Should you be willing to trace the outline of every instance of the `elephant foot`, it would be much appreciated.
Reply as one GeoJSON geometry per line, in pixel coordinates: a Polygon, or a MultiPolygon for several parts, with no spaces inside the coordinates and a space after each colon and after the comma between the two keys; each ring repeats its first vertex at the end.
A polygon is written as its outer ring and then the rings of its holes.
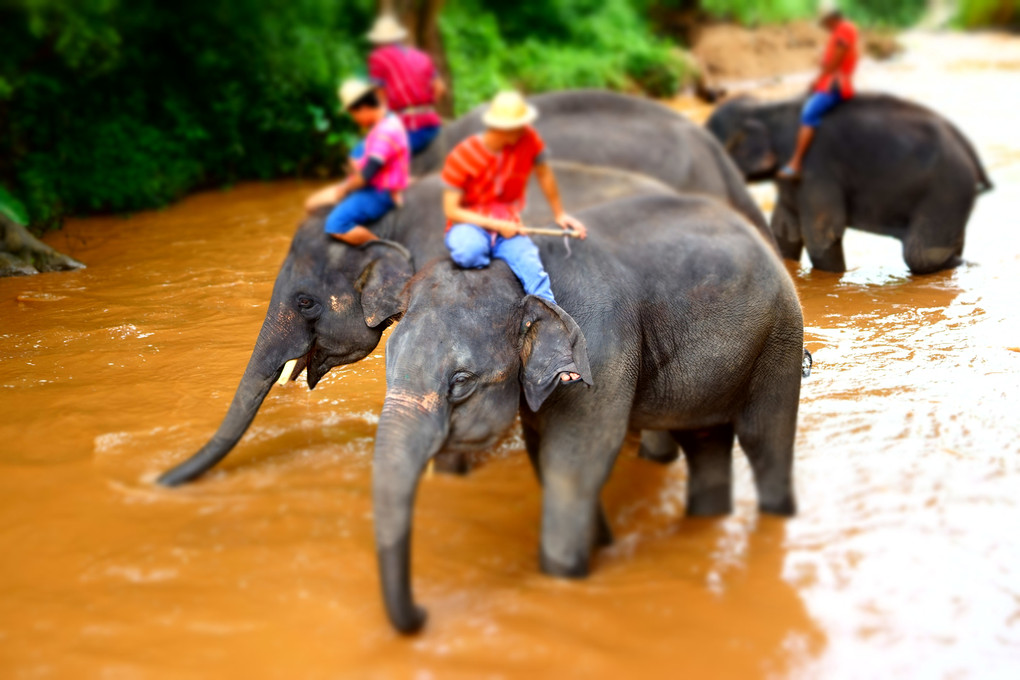
{"type": "Polygon", "coordinates": [[[541,550],[540,557],[540,568],[542,572],[550,576],[561,578],[576,579],[586,578],[590,573],[588,561],[584,559],[580,559],[574,560],[570,563],[563,562],[549,556],[545,550],[541,550]]]}
{"type": "Polygon", "coordinates": [[[788,495],[776,500],[760,500],[759,507],[760,512],[783,517],[790,517],[796,515],[796,503],[792,495],[788,495]]]}
{"type": "Polygon", "coordinates": [[[686,509],[686,515],[693,517],[714,517],[732,514],[732,494],[729,484],[699,490],[689,493],[686,509]]]}
{"type": "Polygon", "coordinates": [[[676,461],[679,456],[680,448],[670,432],[662,431],[644,431],[642,435],[641,443],[638,454],[640,458],[662,464],[670,464],[676,461]]]}

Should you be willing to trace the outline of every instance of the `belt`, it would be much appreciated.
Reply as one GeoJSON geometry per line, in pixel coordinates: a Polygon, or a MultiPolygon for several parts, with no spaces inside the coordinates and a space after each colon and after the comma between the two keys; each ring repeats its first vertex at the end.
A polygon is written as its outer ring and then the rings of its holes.
{"type": "Polygon", "coordinates": [[[416,106],[410,106],[398,110],[397,113],[406,115],[419,114],[434,113],[435,109],[433,105],[418,105],[416,106]]]}

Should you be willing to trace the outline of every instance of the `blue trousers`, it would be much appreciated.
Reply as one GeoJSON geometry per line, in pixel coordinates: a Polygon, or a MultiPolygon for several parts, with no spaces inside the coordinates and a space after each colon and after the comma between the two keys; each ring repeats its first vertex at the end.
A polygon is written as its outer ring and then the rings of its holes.
{"type": "Polygon", "coordinates": [[[442,127],[437,125],[408,132],[408,136],[411,154],[416,155],[427,147],[435,138],[439,133],[442,127]]]}
{"type": "Polygon", "coordinates": [[[538,296],[555,304],[555,299],[551,290],[548,274],[544,269],[537,247],[528,236],[518,235],[508,239],[473,224],[461,223],[453,226],[446,234],[445,242],[455,263],[463,268],[482,268],[488,266],[493,258],[503,260],[519,279],[526,293],[538,296]]]}
{"type": "Polygon", "coordinates": [[[325,222],[325,232],[332,234],[344,234],[356,226],[366,226],[382,217],[394,207],[394,201],[390,192],[370,187],[365,187],[349,194],[331,211],[325,222]]]}
{"type": "Polygon", "coordinates": [[[823,116],[831,110],[843,100],[838,87],[834,86],[829,92],[816,92],[811,95],[806,102],[802,110],[801,121],[804,126],[816,128],[820,125],[823,116]]]}

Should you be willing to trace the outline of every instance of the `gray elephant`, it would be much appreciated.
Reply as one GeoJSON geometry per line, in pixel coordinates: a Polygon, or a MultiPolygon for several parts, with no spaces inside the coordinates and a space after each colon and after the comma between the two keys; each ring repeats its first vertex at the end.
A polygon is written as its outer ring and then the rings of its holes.
{"type": "MultiPolygon", "coordinates": [[[[440,187],[437,178],[420,180],[405,192],[405,205],[372,227],[377,236],[395,243],[374,244],[358,251],[339,245],[323,234],[322,214],[309,219],[298,229],[276,281],[269,308],[250,360],[224,420],[210,441],[196,454],[158,479],[164,485],[177,485],[196,478],[226,456],[244,434],[287,360],[299,359],[292,378],[306,368],[310,388],[332,367],[358,361],[372,351],[390,320],[382,315],[386,306],[366,308],[386,301],[391,293],[380,290],[391,275],[444,254],[440,187]],[[309,310],[332,304],[332,297],[350,304],[330,308],[326,316],[312,323],[307,320],[309,310]]],[[[662,192],[677,188],[711,193],[745,215],[775,248],[769,227],[751,199],[735,167],[711,136],[668,109],[645,100],[591,91],[538,96],[535,100],[543,109],[538,126],[558,160],[553,161],[564,205],[570,211],[636,192],[662,192]],[[630,130],[631,140],[604,129],[615,123],[630,130]],[[579,164],[586,158],[629,172],[579,164]],[[657,134],[652,145],[644,143],[650,133],[657,134]],[[652,178],[661,176],[672,183],[668,186],[652,178]],[[567,121],[558,125],[552,120],[562,115],[567,121]],[[609,113],[601,114],[599,106],[609,107],[609,113]],[[551,109],[544,101],[557,103],[551,109]]],[[[675,443],[649,434],[642,449],[649,458],[668,458],[676,454],[675,443]]],[[[526,222],[543,222],[545,205],[531,184],[526,222]]],[[[470,123],[449,125],[440,141],[427,152],[434,154],[470,123]]],[[[433,156],[433,167],[441,163],[441,156],[433,156]]]]}
{"type": "Polygon", "coordinates": [[[748,223],[723,204],[703,197],[676,194],[622,199],[578,214],[590,228],[588,240],[575,246],[572,257],[548,240],[539,245],[560,307],[533,296],[525,297],[515,277],[501,261],[481,270],[462,270],[446,258],[436,259],[417,274],[406,287],[402,319],[387,342],[387,394],[376,434],[373,486],[377,549],[385,605],[392,624],[403,633],[415,632],[424,622],[424,612],[413,603],[410,581],[410,547],[413,504],[420,475],[430,459],[445,451],[464,452],[485,448],[498,441],[520,412],[526,448],[543,488],[540,560],[544,572],[569,578],[587,575],[593,545],[612,540],[599,495],[629,429],[666,430],[681,445],[690,470],[686,510],[693,515],[718,515],[731,511],[731,455],[735,436],[752,463],[761,511],[785,516],[795,513],[792,470],[803,351],[803,320],[794,284],[777,256],[748,223]],[[564,385],[563,374],[578,373],[582,381],[564,385]],[[615,237],[617,225],[626,225],[626,238],[615,237]]]}
{"type": "MultiPolygon", "coordinates": [[[[612,167],[652,176],[678,191],[702,193],[721,198],[767,233],[767,222],[749,193],[739,172],[718,142],[703,129],[676,112],[652,100],[600,90],[582,89],[547,93],[529,97],[528,101],[538,109],[540,116],[533,126],[546,142],[552,158],[582,163],[587,165],[612,167]]],[[[483,131],[482,114],[484,105],[443,128],[439,137],[414,160],[415,175],[420,175],[440,169],[448,152],[459,142],[483,131]]]]}
{"type": "MultiPolygon", "coordinates": [[[[228,411],[216,433],[198,453],[158,478],[162,485],[174,486],[195,479],[225,457],[241,438],[288,361],[298,359],[290,380],[305,370],[310,389],[334,366],[358,362],[377,347],[380,337],[398,313],[399,292],[417,264],[447,253],[443,241],[442,185],[437,175],[416,182],[405,193],[405,206],[389,215],[372,228],[381,240],[354,248],[329,237],[323,230],[323,213],[309,218],[299,227],[275,282],[267,313],[250,359],[228,411]]],[[[621,196],[675,193],[657,181],[637,174],[558,163],[554,164],[564,205],[573,211],[621,196]]],[[[525,223],[542,223],[552,219],[545,202],[532,199],[524,215],[525,223]]],[[[534,181],[529,187],[529,197],[538,198],[539,191],[534,181]]]]}
{"type": "MultiPolygon", "coordinates": [[[[814,268],[836,272],[847,270],[841,240],[848,226],[902,240],[904,260],[912,272],[922,274],[953,267],[961,262],[966,225],[977,196],[992,186],[970,141],[950,121],[923,107],[888,95],[861,94],[841,104],[825,117],[807,153],[799,180],[778,181],[779,196],[771,224],[783,256],[798,261],[805,245],[814,268]]],[[[748,180],[774,179],[781,163],[793,155],[803,97],[779,102],[761,102],[749,97],[738,97],[719,107],[706,126],[723,143],[748,180]]]]}

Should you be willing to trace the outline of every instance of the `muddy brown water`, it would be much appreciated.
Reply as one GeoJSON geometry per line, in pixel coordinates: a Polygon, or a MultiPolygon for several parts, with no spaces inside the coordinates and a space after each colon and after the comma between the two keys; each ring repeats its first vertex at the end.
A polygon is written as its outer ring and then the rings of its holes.
{"type": "MultiPolygon", "coordinates": [[[[384,398],[383,348],[360,364],[333,370],[312,393],[301,382],[275,388],[242,443],[211,475],[194,485],[167,491],[151,484],[153,475],[194,452],[217,427],[245,365],[309,184],[282,181],[193,196],[167,210],[134,216],[74,221],[47,240],[90,265],[85,271],[0,281],[0,676],[17,678],[336,677],[382,678],[609,676],[754,678],[1016,677],[1020,666],[1020,330],[1016,318],[1020,293],[1020,138],[1014,121],[1020,82],[1020,40],[995,37],[915,36],[903,61],[865,68],[863,83],[920,99],[957,121],[978,145],[998,189],[981,198],[970,225],[964,267],[923,278],[908,275],[894,241],[852,233],[846,243],[851,271],[839,277],[788,264],[801,293],[815,372],[803,385],[796,468],[800,514],[789,522],[757,515],[747,464],[737,456],[737,510],[725,520],[683,518],[684,464],[663,469],[624,452],[604,495],[618,542],[598,555],[593,577],[577,583],[550,579],[536,569],[540,493],[515,436],[468,478],[436,476],[423,482],[417,505],[414,560],[416,594],[432,615],[423,635],[407,639],[393,633],[383,614],[376,575],[371,522],[370,461],[375,423],[384,398]]],[[[768,207],[766,186],[755,190],[768,207]]]]}

